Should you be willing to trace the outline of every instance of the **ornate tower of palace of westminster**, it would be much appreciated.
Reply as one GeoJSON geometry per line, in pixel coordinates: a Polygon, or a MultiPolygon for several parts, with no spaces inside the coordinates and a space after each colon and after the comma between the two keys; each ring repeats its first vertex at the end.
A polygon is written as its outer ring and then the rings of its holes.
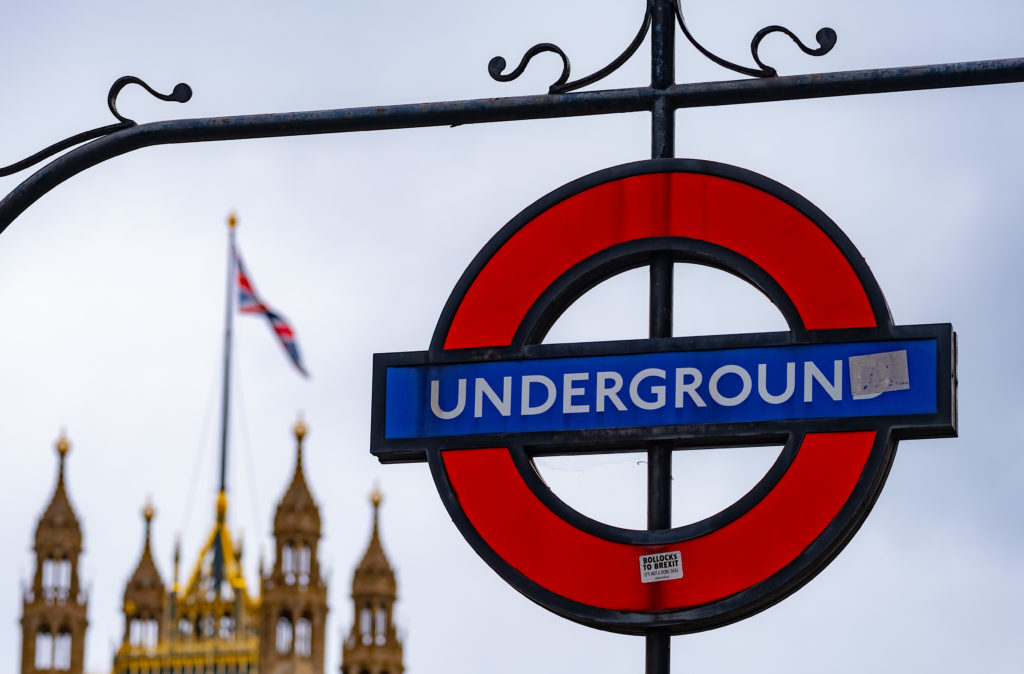
{"type": "MultiPolygon", "coordinates": [[[[185,583],[179,583],[180,549],[176,546],[171,586],[166,587],[153,556],[150,542],[155,510],[148,502],[143,510],[144,534],[141,554],[123,593],[124,635],[113,660],[112,674],[324,674],[328,585],[321,574],[318,550],[321,532],[320,510],[307,484],[303,468],[303,442],[308,431],[301,420],[293,427],[296,445],[294,473],[278,505],[273,522],[275,552],[271,567],[261,570],[258,596],[251,596],[242,569],[242,551],[227,529],[227,493],[219,491],[215,505],[215,522],[185,583]]],[[[59,462],[56,490],[37,526],[34,549],[36,564],[31,586],[26,589],[21,622],[23,635],[21,674],[83,674],[88,603],[78,581],[78,559],[82,550],[82,532],[65,487],[65,459],[71,445],[63,435],[57,443],[59,462]]],[[[354,575],[355,625],[342,647],[344,674],[403,674],[402,651],[393,623],[393,607],[397,594],[394,574],[381,546],[378,521],[381,496],[376,488],[372,494],[373,526],[370,543],[354,575]]]]}
{"type": "Polygon", "coordinates": [[[393,621],[393,607],[397,597],[397,586],[394,574],[382,547],[379,535],[379,509],[383,498],[379,490],[375,488],[370,496],[373,509],[373,526],[370,542],[362,559],[354,574],[352,585],[354,616],[352,627],[343,647],[342,674],[403,674],[403,653],[393,621]]]}
{"type": "Polygon", "coordinates": [[[78,562],[82,549],[82,534],[78,519],[70,502],[65,486],[65,461],[70,448],[69,440],[62,434],[56,445],[59,458],[57,481],[53,496],[38,523],[34,540],[35,570],[31,585],[24,594],[22,616],[22,674],[48,673],[56,671],[82,674],[84,665],[84,646],[87,623],[87,599],[80,586],[78,572],[78,562]]]}

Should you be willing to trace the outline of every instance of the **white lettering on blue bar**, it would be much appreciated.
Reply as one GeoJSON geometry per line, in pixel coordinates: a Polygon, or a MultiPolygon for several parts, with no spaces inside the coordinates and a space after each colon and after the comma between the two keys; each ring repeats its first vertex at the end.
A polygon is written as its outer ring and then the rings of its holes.
{"type": "Polygon", "coordinates": [[[937,344],[933,338],[897,341],[796,345],[682,352],[666,352],[388,367],[386,372],[385,437],[406,438],[736,422],[935,413],[937,406],[937,344]]]}

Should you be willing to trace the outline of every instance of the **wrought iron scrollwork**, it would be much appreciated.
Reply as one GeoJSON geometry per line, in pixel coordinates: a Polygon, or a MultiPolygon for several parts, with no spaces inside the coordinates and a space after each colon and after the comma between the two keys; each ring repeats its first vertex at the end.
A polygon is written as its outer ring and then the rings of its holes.
{"type": "Polygon", "coordinates": [[[506,82],[514,80],[521,76],[532,59],[540,53],[555,53],[562,59],[562,71],[560,76],[549,88],[549,93],[556,93],[567,81],[570,74],[570,64],[567,56],[561,48],[551,43],[540,43],[530,48],[524,55],[516,68],[507,74],[503,74],[508,62],[501,56],[496,56],[489,61],[488,72],[493,79],[500,82],[506,82]]]}
{"type": "Polygon", "coordinates": [[[109,108],[112,114],[123,123],[135,124],[134,120],[129,119],[120,114],[116,108],[116,100],[122,89],[129,84],[138,84],[155,97],[164,101],[175,101],[181,103],[189,101],[192,95],[192,91],[188,84],[178,83],[170,94],[162,94],[156,91],[140,78],[133,76],[124,76],[115,81],[110,90],[107,99],[109,108]]]}
{"type": "MultiPolygon", "coordinates": [[[[493,79],[502,82],[515,80],[522,75],[534,57],[542,53],[554,53],[562,60],[562,70],[560,76],[548,89],[551,94],[571,92],[601,80],[622,66],[638,49],[650,30],[652,19],[651,0],[646,3],[646,11],[639,31],[627,48],[608,65],[592,74],[570,82],[571,67],[569,59],[564,50],[552,43],[539,43],[530,48],[524,55],[516,68],[505,74],[507,60],[499,55],[491,59],[488,65],[488,72],[493,79]]],[[[813,56],[821,56],[830,52],[837,42],[837,33],[827,26],[818,30],[815,36],[818,44],[816,48],[804,44],[797,35],[787,28],[777,25],[766,26],[756,33],[751,42],[751,54],[757,67],[742,66],[717,56],[697,41],[687,26],[682,14],[680,0],[672,2],[676,19],[686,39],[702,54],[714,63],[740,74],[762,78],[776,77],[778,73],[776,69],[765,64],[760,57],[759,50],[764,38],[774,33],[781,33],[788,36],[804,53],[813,56]]]]}
{"type": "Polygon", "coordinates": [[[684,35],[690,43],[708,59],[721,66],[738,73],[754,77],[768,78],[778,76],[777,70],[763,62],[759,55],[759,49],[763,39],[773,33],[782,33],[790,37],[803,52],[812,56],[821,56],[827,54],[835,45],[837,41],[837,33],[831,28],[825,27],[818,30],[815,37],[818,43],[818,48],[807,47],[791,30],[781,26],[774,25],[763,28],[757,32],[751,42],[751,54],[758,68],[753,68],[739,65],[724,59],[712,53],[697,41],[687,27],[680,6],[680,2],[676,1],[675,6],[676,17],[684,35]]]}
{"type": "Polygon", "coordinates": [[[64,150],[87,141],[136,125],[135,121],[128,118],[119,113],[116,108],[116,100],[122,89],[131,84],[138,84],[156,98],[166,101],[187,102],[192,97],[192,89],[186,84],[178,83],[170,94],[160,94],[137,76],[125,76],[116,80],[111,87],[107,97],[108,107],[119,123],[98,127],[66,138],[16,163],[0,168],[0,177],[11,175],[30,167],[64,150]]]}
{"type": "Polygon", "coordinates": [[[561,58],[563,66],[560,76],[549,88],[549,93],[554,94],[571,92],[594,83],[603,79],[619,68],[632,57],[642,43],[650,29],[652,19],[650,2],[648,2],[646,11],[638,33],[624,51],[607,65],[592,74],[573,81],[568,81],[571,70],[569,59],[561,48],[551,43],[541,43],[533,46],[525,54],[516,68],[507,74],[502,74],[508,64],[502,56],[493,57],[488,65],[488,72],[493,79],[502,82],[512,81],[521,75],[534,57],[542,52],[555,53],[561,58]]]}

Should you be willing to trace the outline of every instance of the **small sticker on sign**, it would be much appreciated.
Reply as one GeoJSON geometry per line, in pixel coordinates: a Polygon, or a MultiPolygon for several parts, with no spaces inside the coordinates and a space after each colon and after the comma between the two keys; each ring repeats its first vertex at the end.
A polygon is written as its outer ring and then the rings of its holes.
{"type": "Polygon", "coordinates": [[[639,557],[641,582],[645,583],[658,582],[683,578],[683,572],[681,558],[681,552],[677,550],[647,555],[643,555],[639,557]]]}
{"type": "Polygon", "coordinates": [[[854,399],[866,399],[875,397],[889,391],[906,390],[910,388],[908,361],[906,350],[888,352],[849,357],[851,393],[854,399]]]}

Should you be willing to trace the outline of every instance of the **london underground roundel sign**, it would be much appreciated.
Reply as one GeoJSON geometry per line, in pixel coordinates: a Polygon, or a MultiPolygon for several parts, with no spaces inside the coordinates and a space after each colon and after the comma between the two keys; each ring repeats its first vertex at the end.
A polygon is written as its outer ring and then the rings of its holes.
{"type": "Polygon", "coordinates": [[[950,325],[893,326],[885,300],[865,262],[838,227],[806,199],[761,175],[718,163],[676,159],[639,162],[597,172],[557,189],[519,214],[486,245],[463,275],[443,311],[428,351],[375,356],[371,451],[384,462],[427,460],[444,503],[464,536],[489,565],[520,592],[559,615],[596,627],[631,634],[663,629],[679,634],[713,628],[750,616],[792,593],[825,567],[851,538],[877,499],[900,439],[955,436],[955,338],[950,325]],[[589,519],[559,500],[540,479],[531,458],[540,454],[634,451],[650,442],[671,443],[676,449],[782,443],[777,462],[751,491],[729,507],[704,521],[664,530],[626,530],[589,519]],[[677,261],[707,265],[732,273],[757,287],[778,306],[789,326],[788,332],[557,345],[540,344],[550,326],[573,301],[598,283],[668,252],[677,261]]]}

